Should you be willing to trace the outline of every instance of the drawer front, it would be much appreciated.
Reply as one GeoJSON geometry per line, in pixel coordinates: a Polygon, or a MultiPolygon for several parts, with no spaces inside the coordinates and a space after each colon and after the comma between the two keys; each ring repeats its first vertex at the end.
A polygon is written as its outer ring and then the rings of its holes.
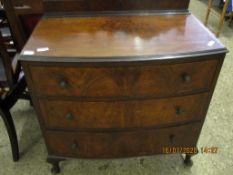
{"type": "Polygon", "coordinates": [[[139,131],[117,132],[108,133],[104,132],[97,133],[91,132],[69,132],[49,131],[45,131],[48,150],[50,155],[62,156],[69,157],[76,157],[99,158],[124,157],[145,155],[152,154],[158,154],[163,153],[163,148],[170,147],[191,147],[195,146],[198,138],[201,127],[201,123],[196,123],[191,125],[186,125],[178,127],[159,129],[139,131]]]}
{"type": "Polygon", "coordinates": [[[42,110],[45,123],[47,128],[54,129],[63,129],[67,130],[84,129],[95,129],[130,128],[151,127],[159,125],[167,125],[176,124],[182,122],[201,120],[204,115],[204,109],[208,94],[204,92],[204,94],[170,98],[164,99],[141,100],[121,101],[90,102],[78,101],[40,100],[40,105],[42,110]]]}
{"type": "Polygon", "coordinates": [[[189,63],[168,65],[146,66],[122,67],[78,67],[56,66],[58,67],[50,66],[29,66],[34,87],[37,95],[42,96],[68,96],[91,97],[132,97],[159,96],[174,95],[182,93],[186,93],[203,90],[210,88],[217,63],[217,60],[206,61],[189,63]]]}

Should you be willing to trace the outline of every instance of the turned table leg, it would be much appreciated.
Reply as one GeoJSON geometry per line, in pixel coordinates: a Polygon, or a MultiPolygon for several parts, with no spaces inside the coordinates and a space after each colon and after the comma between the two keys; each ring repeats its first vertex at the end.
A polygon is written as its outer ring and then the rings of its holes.
{"type": "Polygon", "coordinates": [[[65,159],[58,158],[48,157],[47,160],[47,162],[51,164],[52,166],[51,170],[52,174],[56,174],[60,173],[60,166],[59,165],[60,161],[64,161],[65,159]]]}

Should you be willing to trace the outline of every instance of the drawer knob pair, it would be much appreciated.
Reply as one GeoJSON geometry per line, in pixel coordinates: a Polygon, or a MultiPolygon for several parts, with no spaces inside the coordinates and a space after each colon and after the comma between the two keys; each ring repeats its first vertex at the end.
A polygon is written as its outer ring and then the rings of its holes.
{"type": "Polygon", "coordinates": [[[72,113],[67,113],[69,114],[66,114],[65,118],[68,120],[73,120],[74,118],[74,117],[72,113]]]}
{"type": "Polygon", "coordinates": [[[69,84],[67,80],[63,79],[64,80],[60,80],[59,83],[59,87],[65,89],[63,88],[68,88],[69,84]]]}
{"type": "Polygon", "coordinates": [[[192,81],[192,78],[189,74],[185,73],[183,74],[182,75],[182,79],[184,83],[188,83],[192,81]]]}

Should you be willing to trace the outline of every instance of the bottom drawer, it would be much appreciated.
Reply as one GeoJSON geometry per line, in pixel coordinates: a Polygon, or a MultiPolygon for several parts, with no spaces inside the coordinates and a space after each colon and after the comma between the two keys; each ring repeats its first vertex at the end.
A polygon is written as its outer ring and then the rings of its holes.
{"type": "Polygon", "coordinates": [[[98,158],[110,158],[125,157],[146,155],[155,154],[159,154],[163,153],[163,148],[168,147],[192,147],[196,146],[196,145],[201,128],[202,124],[200,123],[195,123],[176,127],[157,129],[132,131],[122,132],[124,131],[112,132],[70,132],[50,131],[46,131],[46,138],[48,150],[50,155],[69,157],[98,158]]]}

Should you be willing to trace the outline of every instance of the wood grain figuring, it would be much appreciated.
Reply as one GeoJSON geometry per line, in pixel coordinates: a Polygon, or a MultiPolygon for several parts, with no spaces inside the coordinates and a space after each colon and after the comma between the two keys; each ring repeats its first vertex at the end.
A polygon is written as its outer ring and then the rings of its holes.
{"type": "Polygon", "coordinates": [[[217,60],[188,63],[180,64],[172,64],[156,66],[151,66],[119,67],[115,66],[111,67],[77,67],[31,66],[30,70],[35,90],[35,95],[42,96],[68,96],[91,97],[107,97],[128,96],[132,97],[165,96],[191,92],[209,89],[212,81],[217,64],[217,60]],[[191,80],[188,82],[184,82],[184,75],[190,76],[191,80]],[[63,88],[59,86],[62,81],[66,82],[67,86],[63,88]],[[43,77],[43,79],[38,79],[38,77],[43,77]]]}
{"type": "Polygon", "coordinates": [[[207,32],[205,28],[191,15],[166,15],[156,16],[150,15],[152,16],[104,16],[94,17],[52,18],[44,18],[40,21],[33,34],[26,45],[22,54],[22,58],[26,50],[33,51],[35,52],[33,56],[41,56],[42,60],[51,57],[56,57],[58,62],[60,59],[81,57],[82,58],[92,57],[94,59],[104,57],[122,57],[129,56],[174,55],[183,53],[207,51],[226,49],[214,36],[207,32]],[[36,50],[39,48],[47,48],[50,50],[42,52],[36,50]]]}
{"type": "Polygon", "coordinates": [[[151,100],[144,100],[136,101],[138,100],[126,101],[114,101],[102,102],[70,101],[48,100],[40,100],[40,105],[42,108],[44,120],[48,129],[61,129],[65,130],[86,129],[104,129],[133,128],[154,127],[158,125],[172,125],[182,122],[187,122],[200,120],[204,118],[203,112],[208,93],[203,94],[181,97],[170,98],[151,100]]]}
{"type": "Polygon", "coordinates": [[[201,127],[201,123],[195,123],[191,125],[185,125],[178,127],[174,127],[161,129],[147,130],[127,132],[111,132],[106,133],[102,132],[98,133],[78,132],[64,132],[46,131],[47,141],[49,154],[53,155],[69,157],[99,158],[104,158],[136,156],[152,154],[162,154],[162,147],[170,147],[174,146],[183,147],[192,147],[196,146],[197,141],[201,127]],[[171,136],[174,136],[174,144],[171,143],[171,136]]]}

